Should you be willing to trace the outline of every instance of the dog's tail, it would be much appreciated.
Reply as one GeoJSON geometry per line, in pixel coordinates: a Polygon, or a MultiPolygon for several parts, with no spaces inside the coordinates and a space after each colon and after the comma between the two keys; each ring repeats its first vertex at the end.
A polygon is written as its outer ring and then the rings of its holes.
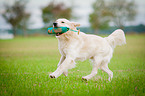
{"type": "Polygon", "coordinates": [[[111,34],[107,37],[104,38],[108,41],[112,48],[114,48],[118,45],[121,45],[126,44],[126,40],[125,35],[123,30],[119,29],[116,30],[111,34]]]}

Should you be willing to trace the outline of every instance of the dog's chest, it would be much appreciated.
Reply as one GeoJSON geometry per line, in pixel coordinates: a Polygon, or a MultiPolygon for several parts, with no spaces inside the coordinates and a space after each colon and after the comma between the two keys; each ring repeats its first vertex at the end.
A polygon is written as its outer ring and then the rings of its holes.
{"type": "Polygon", "coordinates": [[[64,55],[67,53],[68,47],[70,45],[65,42],[59,42],[58,47],[61,54],[64,55]]]}
{"type": "Polygon", "coordinates": [[[71,51],[73,44],[72,46],[71,42],[64,40],[59,40],[58,45],[59,50],[61,54],[65,56],[70,52],[71,52],[71,51]]]}
{"type": "Polygon", "coordinates": [[[75,57],[79,52],[79,50],[81,46],[81,44],[78,40],[74,39],[68,39],[70,40],[62,39],[58,39],[58,47],[61,54],[62,55],[67,56],[67,55],[75,57]]]}

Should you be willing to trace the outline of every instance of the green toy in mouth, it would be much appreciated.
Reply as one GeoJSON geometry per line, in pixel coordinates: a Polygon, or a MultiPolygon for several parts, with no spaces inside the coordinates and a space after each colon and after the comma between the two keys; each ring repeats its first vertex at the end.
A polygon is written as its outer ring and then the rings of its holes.
{"type": "Polygon", "coordinates": [[[79,29],[78,31],[70,29],[71,28],[65,27],[51,27],[47,29],[48,34],[56,34],[56,36],[58,36],[62,34],[67,32],[68,31],[78,32],[79,35],[79,29]]]}

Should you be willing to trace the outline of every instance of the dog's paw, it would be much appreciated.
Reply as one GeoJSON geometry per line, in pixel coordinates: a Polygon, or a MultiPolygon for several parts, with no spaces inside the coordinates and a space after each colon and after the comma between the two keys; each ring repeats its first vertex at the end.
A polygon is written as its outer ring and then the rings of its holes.
{"type": "Polygon", "coordinates": [[[51,78],[55,78],[55,76],[50,74],[49,77],[51,78]]]}
{"type": "Polygon", "coordinates": [[[82,77],[82,81],[88,81],[88,79],[84,77],[82,77]]]}

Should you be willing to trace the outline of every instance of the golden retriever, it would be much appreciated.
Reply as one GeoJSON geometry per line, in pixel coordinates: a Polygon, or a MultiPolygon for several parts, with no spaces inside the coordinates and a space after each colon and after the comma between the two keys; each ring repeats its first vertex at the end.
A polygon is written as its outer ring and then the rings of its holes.
{"type": "Polygon", "coordinates": [[[77,31],[76,27],[80,26],[80,24],[75,22],[70,22],[69,20],[65,19],[57,19],[54,24],[53,22],[53,27],[68,27],[72,30],[68,30],[66,33],[60,34],[56,34],[56,38],[58,39],[58,45],[61,56],[61,58],[58,64],[58,66],[56,70],[51,74],[50,75],[49,74],[50,78],[55,78],[59,77],[62,73],[66,76],[68,75],[68,69],[74,68],[76,63],[75,62],[75,61],[80,60],[82,61],[87,59],[91,59],[93,63],[93,66],[92,71],[89,75],[85,76],[82,77],[83,80],[88,80],[90,79],[97,74],[97,70],[100,69],[107,73],[109,77],[108,79],[109,81],[112,80],[113,74],[113,73],[108,67],[108,63],[109,63],[111,58],[112,58],[114,48],[118,45],[126,44],[126,41],[124,32],[120,29],[115,30],[112,34],[107,37],[103,38],[99,36],[96,35],[86,34],[82,32],[78,33],[73,31],[77,31]]]}

